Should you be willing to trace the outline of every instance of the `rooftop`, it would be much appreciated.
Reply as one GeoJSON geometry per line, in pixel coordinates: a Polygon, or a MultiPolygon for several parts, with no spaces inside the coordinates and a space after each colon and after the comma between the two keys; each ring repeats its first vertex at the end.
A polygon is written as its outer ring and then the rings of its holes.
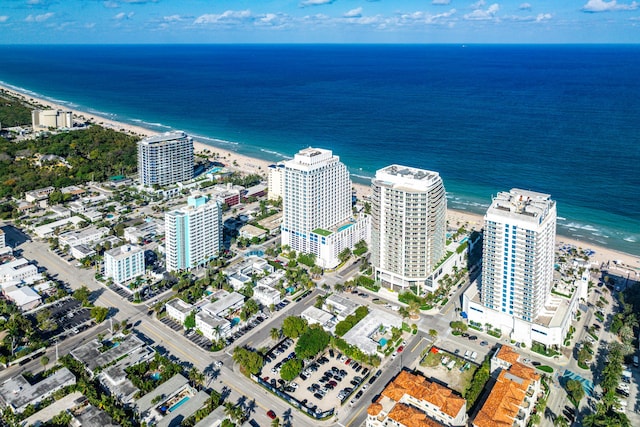
{"type": "Polygon", "coordinates": [[[89,371],[93,371],[98,367],[103,366],[123,356],[131,353],[145,345],[144,342],[133,334],[125,335],[123,340],[119,342],[117,346],[114,346],[103,352],[100,351],[103,346],[101,342],[96,339],[89,342],[71,351],[71,355],[85,365],[89,371]]]}
{"type": "Polygon", "coordinates": [[[398,165],[394,164],[378,170],[374,179],[377,185],[388,187],[405,191],[413,191],[420,192],[429,191],[435,185],[440,185],[442,181],[439,174],[436,172],[418,168],[398,165]]]}
{"type": "Polygon", "coordinates": [[[190,313],[193,309],[193,305],[189,304],[185,302],[179,298],[175,298],[166,303],[166,305],[171,307],[177,310],[182,313],[190,313]]]}
{"type": "Polygon", "coordinates": [[[21,374],[6,381],[0,385],[0,398],[5,403],[15,408],[20,408],[60,387],[69,382],[75,382],[75,376],[65,366],[51,375],[34,384],[30,384],[21,374]]]}
{"type": "Polygon", "coordinates": [[[499,375],[497,380],[490,393],[476,417],[473,423],[475,427],[512,427],[515,419],[518,415],[521,406],[524,402],[526,394],[530,381],[526,380],[513,381],[513,377],[508,375],[508,371],[502,371],[499,375]]]}
{"type": "Polygon", "coordinates": [[[455,418],[466,405],[466,400],[454,393],[454,391],[437,383],[428,381],[425,377],[402,370],[398,375],[381,393],[381,397],[387,397],[398,403],[406,394],[416,399],[428,402],[436,407],[443,413],[455,418]]]}
{"type": "Polygon", "coordinates": [[[170,131],[172,132],[167,132],[160,134],[147,137],[140,141],[140,144],[148,145],[177,140],[183,138],[187,138],[187,134],[182,131],[170,131]]]}
{"type": "Polygon", "coordinates": [[[542,222],[548,215],[555,206],[555,201],[551,200],[549,194],[541,193],[513,188],[508,192],[500,192],[493,200],[491,205],[487,211],[487,215],[493,214],[538,223],[542,222]]]}
{"type": "Polygon", "coordinates": [[[428,417],[425,413],[414,407],[401,403],[397,403],[389,413],[387,417],[406,427],[444,427],[444,425],[428,417]]]}

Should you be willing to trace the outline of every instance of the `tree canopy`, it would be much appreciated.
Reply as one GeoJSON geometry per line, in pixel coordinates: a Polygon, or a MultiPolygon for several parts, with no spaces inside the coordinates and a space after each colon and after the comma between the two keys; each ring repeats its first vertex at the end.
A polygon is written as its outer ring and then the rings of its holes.
{"type": "Polygon", "coordinates": [[[307,328],[307,321],[299,317],[295,316],[290,316],[284,319],[283,324],[282,330],[284,335],[290,338],[298,338],[307,328]]]}
{"type": "Polygon", "coordinates": [[[306,330],[300,337],[296,345],[295,351],[297,356],[303,359],[305,359],[313,357],[325,349],[330,340],[330,335],[317,325],[313,325],[306,330]]]}

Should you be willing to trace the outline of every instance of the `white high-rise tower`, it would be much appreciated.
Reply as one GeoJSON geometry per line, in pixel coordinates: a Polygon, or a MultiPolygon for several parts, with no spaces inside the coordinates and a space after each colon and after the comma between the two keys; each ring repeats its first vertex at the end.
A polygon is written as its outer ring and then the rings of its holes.
{"type": "Polygon", "coordinates": [[[204,196],[199,197],[189,197],[187,206],[165,213],[166,267],[168,271],[187,269],[204,264],[217,256],[222,247],[222,211],[219,201],[210,201],[204,196]]]}
{"type": "Polygon", "coordinates": [[[192,179],[194,175],[194,164],[193,141],[185,132],[176,131],[148,137],[138,142],[138,171],[140,184],[146,186],[158,185],[163,186],[192,179]]]}
{"type": "Polygon", "coordinates": [[[483,260],[480,299],[485,307],[531,322],[544,310],[545,304],[549,296],[553,278],[556,225],[556,202],[550,199],[550,195],[519,189],[513,189],[509,192],[501,192],[493,200],[485,215],[485,227],[483,245],[483,260]]]}
{"type": "Polygon", "coordinates": [[[371,239],[372,263],[375,267],[376,277],[385,286],[401,291],[415,285],[420,291],[437,264],[446,254],[446,214],[447,204],[444,186],[441,178],[437,172],[396,165],[391,165],[377,171],[376,176],[372,181],[372,201],[371,212],[372,216],[371,239]]]}
{"type": "Polygon", "coordinates": [[[346,166],[329,149],[306,148],[297,153],[292,160],[284,162],[282,240],[283,244],[298,252],[316,254],[318,265],[332,267],[338,264],[338,254],[345,248],[351,248],[360,240],[368,240],[368,221],[355,221],[352,217],[352,198],[351,183],[346,166]]]}

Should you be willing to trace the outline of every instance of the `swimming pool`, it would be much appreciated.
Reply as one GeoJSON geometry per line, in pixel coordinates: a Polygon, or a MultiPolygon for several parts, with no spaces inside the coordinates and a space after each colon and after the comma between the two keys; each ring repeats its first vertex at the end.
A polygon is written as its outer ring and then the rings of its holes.
{"type": "Polygon", "coordinates": [[[339,227],[337,231],[339,232],[344,230],[354,225],[352,224],[347,224],[343,225],[344,226],[339,227]]]}
{"type": "Polygon", "coordinates": [[[382,338],[379,340],[379,344],[383,347],[387,344],[388,340],[386,338],[382,338]]]}
{"type": "Polygon", "coordinates": [[[169,407],[169,412],[172,412],[176,410],[187,401],[191,398],[189,396],[185,396],[185,397],[175,404],[170,408],[169,407]]]}
{"type": "Polygon", "coordinates": [[[151,376],[152,379],[158,381],[156,380],[160,380],[161,376],[162,375],[158,372],[154,372],[151,376]]]}
{"type": "Polygon", "coordinates": [[[241,319],[238,317],[236,317],[232,319],[231,324],[232,327],[238,324],[239,322],[240,324],[241,319]]]}

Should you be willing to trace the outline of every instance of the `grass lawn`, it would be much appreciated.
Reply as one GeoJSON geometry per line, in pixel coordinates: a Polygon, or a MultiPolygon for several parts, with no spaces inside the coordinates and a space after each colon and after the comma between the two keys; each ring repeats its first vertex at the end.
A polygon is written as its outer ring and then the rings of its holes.
{"type": "Polygon", "coordinates": [[[429,352],[423,359],[420,364],[423,369],[424,373],[427,377],[431,376],[447,384],[451,388],[462,394],[468,387],[477,368],[476,364],[470,364],[470,368],[460,373],[460,368],[467,362],[463,359],[447,353],[440,353],[436,354],[429,352]],[[441,364],[441,358],[446,355],[451,359],[456,360],[455,366],[450,370],[441,364]]]}

